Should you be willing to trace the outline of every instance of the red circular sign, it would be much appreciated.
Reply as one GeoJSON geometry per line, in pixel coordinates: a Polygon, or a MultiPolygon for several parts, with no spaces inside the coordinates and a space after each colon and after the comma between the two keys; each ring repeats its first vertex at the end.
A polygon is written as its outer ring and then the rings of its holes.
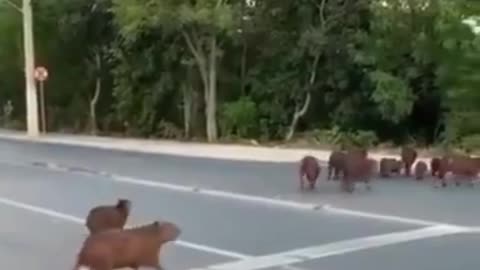
{"type": "Polygon", "coordinates": [[[40,66],[35,69],[34,74],[35,79],[39,81],[45,81],[48,77],[48,72],[46,68],[40,66]]]}

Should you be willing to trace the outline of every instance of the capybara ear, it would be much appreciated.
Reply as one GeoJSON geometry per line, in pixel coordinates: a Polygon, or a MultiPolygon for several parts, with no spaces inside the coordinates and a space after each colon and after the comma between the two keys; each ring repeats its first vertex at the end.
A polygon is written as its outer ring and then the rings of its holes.
{"type": "Polygon", "coordinates": [[[180,228],[176,225],[170,222],[166,222],[160,223],[157,220],[156,222],[159,226],[160,238],[161,236],[162,242],[176,241],[175,240],[180,236],[181,232],[180,228]]]}
{"type": "Polygon", "coordinates": [[[122,208],[130,209],[131,205],[131,201],[127,199],[121,198],[119,198],[117,203],[117,207],[122,208]]]}

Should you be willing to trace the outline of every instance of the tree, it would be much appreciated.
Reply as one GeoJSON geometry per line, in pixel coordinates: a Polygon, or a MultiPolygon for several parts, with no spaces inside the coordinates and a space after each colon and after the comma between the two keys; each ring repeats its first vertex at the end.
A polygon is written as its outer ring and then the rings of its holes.
{"type": "Polygon", "coordinates": [[[155,27],[162,26],[164,31],[176,31],[181,34],[193,57],[198,68],[204,89],[206,124],[207,137],[209,141],[216,141],[218,136],[217,125],[217,69],[218,57],[222,55],[221,46],[221,40],[232,31],[233,21],[232,4],[225,0],[201,0],[197,1],[177,0],[164,0],[160,1],[146,0],[116,0],[114,9],[118,20],[123,30],[124,35],[130,36],[138,34],[143,27],[155,27]]]}

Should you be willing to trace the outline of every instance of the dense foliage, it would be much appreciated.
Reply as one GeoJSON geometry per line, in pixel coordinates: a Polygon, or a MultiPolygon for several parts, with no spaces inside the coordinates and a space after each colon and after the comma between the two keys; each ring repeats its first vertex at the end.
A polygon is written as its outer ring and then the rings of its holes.
{"type": "MultiPolygon", "coordinates": [[[[479,146],[480,122],[480,37],[474,32],[475,15],[480,13],[480,2],[467,0],[299,0],[292,1],[258,0],[33,0],[36,64],[48,66],[51,75],[45,88],[49,131],[85,132],[161,138],[205,138],[210,141],[221,139],[291,140],[302,135],[327,143],[355,142],[373,144],[384,141],[399,143],[414,142],[425,144],[448,142],[479,146]]],[[[4,0],[0,0],[0,97],[3,125],[14,128],[25,128],[25,110],[21,14],[4,0]]],[[[10,0],[14,4],[21,5],[20,1],[10,0]]]]}

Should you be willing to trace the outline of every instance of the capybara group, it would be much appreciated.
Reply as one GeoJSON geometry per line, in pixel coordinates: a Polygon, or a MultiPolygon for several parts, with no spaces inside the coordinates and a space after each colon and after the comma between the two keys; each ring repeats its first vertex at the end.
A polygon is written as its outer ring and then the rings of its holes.
{"type": "Polygon", "coordinates": [[[99,232],[88,236],[84,242],[78,254],[74,270],[80,270],[84,269],[95,270],[110,270],[127,267],[135,269],[142,267],[150,267],[160,270],[164,268],[160,265],[159,253],[160,249],[165,243],[176,240],[182,231],[173,223],[156,221],[149,224],[134,228],[126,229],[112,229],[99,232]]]}
{"type": "Polygon", "coordinates": [[[299,173],[300,189],[304,189],[305,185],[304,180],[305,182],[305,177],[308,182],[309,186],[310,189],[314,189],[317,179],[321,172],[321,168],[316,158],[308,155],[308,156],[303,157],[301,161],[300,162],[299,173]]]}
{"type": "Polygon", "coordinates": [[[118,199],[117,204],[113,205],[102,205],[92,208],[89,212],[86,218],[86,226],[91,234],[93,234],[104,230],[116,228],[121,230],[125,225],[130,212],[131,205],[131,201],[127,199],[118,199]]]}

